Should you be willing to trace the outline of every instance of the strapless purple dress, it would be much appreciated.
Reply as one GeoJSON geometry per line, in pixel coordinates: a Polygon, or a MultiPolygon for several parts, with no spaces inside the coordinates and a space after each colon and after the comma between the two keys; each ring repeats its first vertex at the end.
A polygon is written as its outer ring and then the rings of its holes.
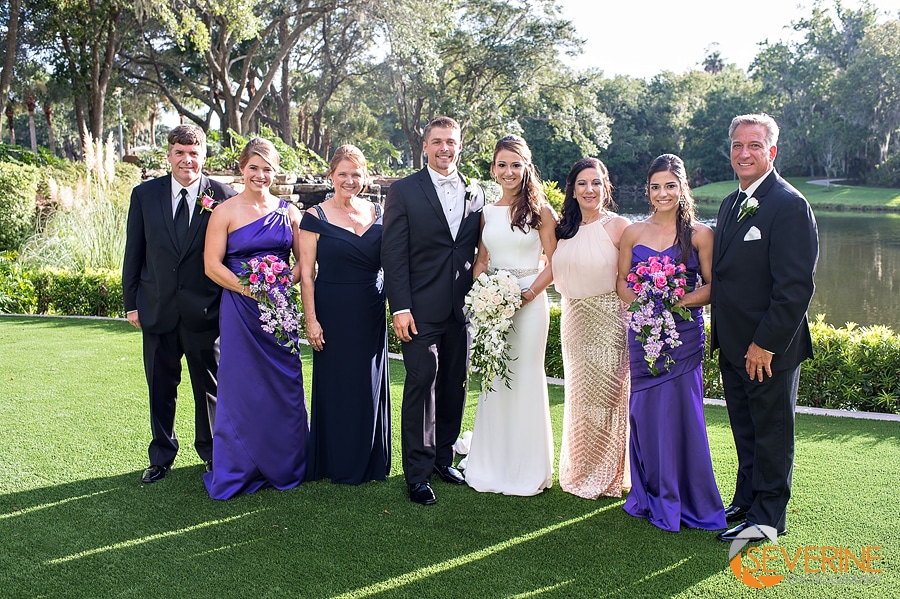
{"type": "MultiPolygon", "coordinates": [[[[641,343],[636,340],[634,331],[628,331],[631,376],[630,421],[630,458],[632,487],[622,508],[632,516],[645,518],[663,530],[677,532],[681,526],[711,530],[726,528],[723,504],[713,473],[703,410],[702,360],[704,343],[704,327],[701,307],[690,310],[693,320],[688,321],[675,314],[676,327],[682,344],[674,349],[664,348],[675,361],[669,371],[656,376],[650,374],[641,343]]],[[[654,255],[667,255],[674,259],[678,250],[674,245],[661,253],[641,245],[633,247],[632,266],[654,255]]],[[[687,262],[687,289],[693,289],[698,279],[699,259],[695,249],[687,262]]]]}
{"type": "MultiPolygon", "coordinates": [[[[289,489],[304,481],[309,431],[300,357],[278,343],[273,335],[262,330],[256,300],[224,289],[220,311],[220,355],[217,410],[213,434],[213,471],[204,474],[204,482],[212,499],[227,499],[241,493],[252,493],[263,488],[289,489]]],[[[241,263],[262,255],[273,254],[288,262],[292,243],[292,231],[286,202],[282,201],[277,210],[229,233],[225,258],[225,265],[235,273],[241,271],[241,263]]]]}

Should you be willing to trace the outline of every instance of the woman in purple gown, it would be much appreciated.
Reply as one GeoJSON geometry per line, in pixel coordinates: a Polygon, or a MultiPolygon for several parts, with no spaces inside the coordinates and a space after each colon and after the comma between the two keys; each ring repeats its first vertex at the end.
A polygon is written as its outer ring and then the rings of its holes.
{"type": "Polygon", "coordinates": [[[623,507],[629,515],[646,519],[663,530],[677,532],[682,526],[712,530],[725,528],[724,508],[713,473],[703,411],[702,361],[704,342],[702,306],[709,303],[711,272],[713,231],[697,221],[683,163],[677,155],[665,154],[656,158],[649,168],[647,190],[652,210],[649,217],[626,228],[621,239],[617,287],[621,299],[629,304],[637,298],[625,279],[631,269],[640,262],[645,262],[652,256],[667,257],[687,267],[687,292],[677,304],[688,309],[693,320],[685,320],[675,313],[674,319],[681,344],[675,348],[663,347],[675,364],[662,357],[655,362],[659,375],[652,374],[646,361],[644,348],[633,330],[628,331],[631,375],[630,422],[630,453],[632,488],[623,507]]]}
{"type": "MultiPolygon", "coordinates": [[[[240,155],[239,164],[246,188],[228,201],[216,206],[210,218],[205,247],[205,274],[224,288],[220,311],[220,355],[217,410],[213,433],[213,464],[203,479],[211,498],[222,499],[271,487],[283,490],[297,486],[305,477],[308,427],[300,358],[272,334],[263,330],[258,303],[238,276],[243,264],[255,258],[272,255],[286,263],[299,255],[299,209],[271,195],[269,191],[280,160],[272,143],[260,138],[250,140],[240,155]]],[[[299,265],[288,273],[292,285],[299,280],[299,265]]]]}
{"type": "Polygon", "coordinates": [[[365,156],[354,145],[343,145],[336,150],[330,165],[330,176],[334,184],[335,195],[305,213],[301,222],[301,288],[308,340],[314,351],[309,459],[307,480],[329,479],[333,482],[354,485],[373,480],[385,480],[391,469],[391,419],[387,349],[386,308],[380,257],[382,222],[380,206],[357,196],[363,191],[367,175],[365,156]]]}

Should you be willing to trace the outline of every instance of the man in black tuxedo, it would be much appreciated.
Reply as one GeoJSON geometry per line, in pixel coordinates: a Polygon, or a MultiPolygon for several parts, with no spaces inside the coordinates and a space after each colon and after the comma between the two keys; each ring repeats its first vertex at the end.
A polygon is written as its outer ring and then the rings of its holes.
{"type": "Polygon", "coordinates": [[[814,291],[814,276],[818,255],[818,234],[814,216],[806,199],[774,170],[779,128],[768,114],[735,116],[729,129],[732,165],[741,187],[724,199],[719,211],[714,244],[711,290],[711,323],[712,349],[719,348],[719,362],[728,412],[738,456],[738,470],[734,497],[726,512],[727,521],[740,523],[717,536],[723,541],[733,541],[739,534],[753,541],[767,538],[760,526],[773,527],[779,535],[786,531],[786,510],[790,495],[794,450],[794,415],[801,362],[813,355],[806,311],[814,291]]]}
{"type": "Polygon", "coordinates": [[[469,186],[456,169],[461,143],[460,125],[449,117],[437,117],[425,127],[423,150],[428,162],[425,168],[391,185],[385,203],[382,254],[386,291],[393,317],[394,332],[402,342],[406,376],[402,406],[401,439],[403,467],[411,501],[425,505],[437,502],[429,482],[433,472],[449,483],[464,484],[463,476],[453,466],[453,444],[459,435],[466,398],[469,338],[464,311],[464,297],[471,287],[474,256],[480,233],[480,212],[484,204],[484,191],[476,185],[469,186]]]}
{"type": "Polygon", "coordinates": [[[174,429],[177,388],[181,379],[181,358],[186,356],[195,406],[195,449],[210,470],[212,458],[212,435],[217,389],[218,323],[221,288],[204,275],[203,247],[210,211],[202,208],[200,201],[205,196],[218,203],[236,194],[233,189],[202,176],[201,169],[206,157],[206,137],[201,128],[190,125],[179,125],[169,133],[167,157],[172,173],[141,184],[133,190],[127,222],[127,234],[123,270],[123,293],[128,322],[142,330],[144,367],[149,389],[152,440],[149,446],[149,466],[143,473],[142,482],[151,483],[163,479],[171,467],[178,450],[178,441],[174,429]]]}

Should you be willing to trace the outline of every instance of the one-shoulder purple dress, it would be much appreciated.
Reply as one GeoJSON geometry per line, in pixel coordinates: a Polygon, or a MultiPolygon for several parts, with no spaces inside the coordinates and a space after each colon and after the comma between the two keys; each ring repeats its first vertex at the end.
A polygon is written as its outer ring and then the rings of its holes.
{"type": "MultiPolygon", "coordinates": [[[[273,335],[262,330],[258,305],[255,299],[224,289],[220,311],[220,355],[217,410],[213,434],[213,470],[204,474],[204,482],[212,499],[224,499],[270,487],[284,490],[294,487],[304,480],[309,429],[305,401],[300,356],[280,344],[273,335]]],[[[272,253],[288,263],[293,237],[286,202],[282,201],[277,210],[229,233],[224,264],[236,274],[241,270],[241,263],[272,253]]]]}
{"type": "MultiPolygon", "coordinates": [[[[691,310],[692,322],[675,315],[676,327],[682,344],[674,349],[664,348],[675,361],[668,371],[653,377],[644,358],[644,351],[633,330],[628,331],[631,376],[630,421],[630,456],[632,487],[622,508],[632,516],[645,518],[664,531],[677,532],[682,524],[687,527],[714,530],[725,528],[724,508],[713,473],[703,410],[702,360],[704,343],[704,327],[701,307],[691,310]]],[[[633,249],[632,266],[654,255],[668,255],[675,260],[678,249],[673,246],[661,252],[637,244],[633,249]]],[[[699,258],[694,249],[687,262],[687,288],[692,290],[698,281],[699,258]]]]}

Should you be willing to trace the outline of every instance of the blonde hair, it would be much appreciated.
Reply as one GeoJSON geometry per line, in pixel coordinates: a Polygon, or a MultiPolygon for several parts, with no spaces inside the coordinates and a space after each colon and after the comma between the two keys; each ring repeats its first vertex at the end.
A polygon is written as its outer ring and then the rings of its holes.
{"type": "Polygon", "coordinates": [[[238,163],[239,169],[243,169],[254,155],[258,156],[272,167],[277,172],[280,165],[280,156],[272,142],[261,137],[257,137],[251,139],[245,146],[240,155],[238,163]]]}
{"type": "Polygon", "coordinates": [[[351,144],[344,144],[337,148],[330,162],[330,167],[329,174],[333,174],[341,161],[348,161],[361,169],[363,176],[363,181],[360,193],[365,192],[369,175],[367,167],[367,161],[362,151],[357,147],[351,144]]]}

